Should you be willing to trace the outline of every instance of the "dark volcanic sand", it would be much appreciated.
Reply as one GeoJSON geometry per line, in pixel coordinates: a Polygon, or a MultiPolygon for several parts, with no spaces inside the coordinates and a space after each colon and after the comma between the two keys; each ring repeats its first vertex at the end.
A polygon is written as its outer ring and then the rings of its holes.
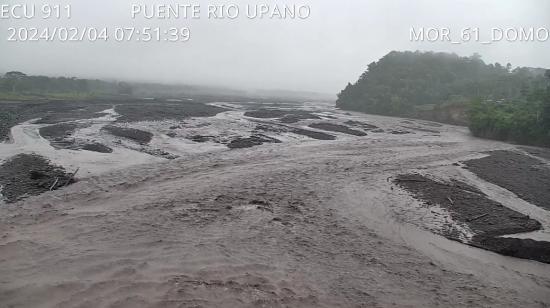
{"type": "Polygon", "coordinates": [[[229,148],[232,149],[249,148],[261,145],[267,143],[283,143],[279,140],[259,133],[254,134],[254,135],[247,137],[240,136],[236,137],[232,137],[232,139],[220,138],[214,136],[210,136],[196,135],[188,137],[191,140],[198,143],[212,142],[225,145],[229,148]]]}
{"type": "Polygon", "coordinates": [[[529,147],[522,147],[523,150],[532,155],[548,160],[550,160],[550,149],[545,148],[529,147]]]}
{"type": "Polygon", "coordinates": [[[481,178],[504,188],[514,193],[519,197],[547,210],[550,210],[550,168],[539,160],[524,154],[508,151],[492,151],[488,157],[468,161],[464,162],[469,170],[473,172],[481,178]]]}
{"type": "Polygon", "coordinates": [[[281,141],[264,135],[253,135],[255,136],[245,137],[240,137],[231,141],[231,142],[226,145],[231,149],[248,148],[261,145],[265,143],[281,143],[281,141]]]}
{"type": "Polygon", "coordinates": [[[16,104],[6,103],[0,103],[0,142],[10,139],[8,137],[10,133],[11,127],[15,125],[20,122],[24,121],[20,113],[20,109],[16,104]]]}
{"type": "Polygon", "coordinates": [[[257,125],[254,129],[254,132],[263,132],[280,133],[289,132],[289,127],[285,125],[281,125],[270,123],[262,123],[257,125]]]}
{"type": "Polygon", "coordinates": [[[43,127],[39,129],[39,132],[42,137],[51,141],[55,141],[62,140],[73,134],[78,127],[77,123],[62,123],[43,127]]]}
{"type": "Polygon", "coordinates": [[[310,138],[320,140],[335,140],[336,138],[335,136],[328,134],[320,132],[303,129],[297,128],[296,128],[292,130],[292,133],[309,137],[310,138]]]}
{"type": "Polygon", "coordinates": [[[258,132],[286,133],[287,132],[308,137],[313,139],[322,140],[336,140],[336,137],[325,133],[301,128],[292,127],[284,125],[258,124],[254,130],[258,132]]]}
{"type": "Polygon", "coordinates": [[[244,116],[255,118],[265,119],[274,118],[279,118],[279,122],[280,121],[287,124],[296,123],[302,120],[311,119],[321,119],[320,117],[307,111],[301,110],[295,110],[273,109],[261,109],[259,110],[245,112],[244,116]]]}
{"type": "Polygon", "coordinates": [[[115,110],[122,115],[118,120],[122,122],[141,121],[152,121],[168,119],[181,119],[189,117],[206,117],[213,116],[221,112],[226,111],[226,109],[201,103],[193,102],[172,103],[153,101],[143,101],[135,99],[128,99],[114,98],[108,100],[104,99],[77,101],[64,101],[58,100],[54,101],[28,102],[0,102],[0,141],[7,140],[11,127],[28,120],[37,119],[37,124],[54,124],[79,120],[96,118],[101,116],[101,111],[112,108],[116,105],[115,110]]]}
{"type": "Polygon", "coordinates": [[[287,115],[280,119],[280,122],[288,124],[296,123],[302,120],[313,119],[319,119],[321,118],[315,115],[306,113],[307,114],[297,114],[287,115]]]}
{"type": "Polygon", "coordinates": [[[113,107],[111,105],[104,102],[100,103],[96,102],[52,102],[36,108],[30,118],[41,118],[35,123],[40,124],[56,124],[56,123],[73,121],[85,119],[90,119],[100,117],[104,114],[100,112],[113,107]]]}
{"type": "Polygon", "coordinates": [[[72,137],[75,131],[79,126],[75,123],[62,123],[44,127],[39,129],[39,133],[41,136],[49,141],[51,146],[57,149],[72,149],[76,150],[80,149],[80,148],[72,137]]]}
{"type": "Polygon", "coordinates": [[[530,239],[502,238],[498,237],[478,237],[472,245],[504,255],[526,259],[531,259],[546,263],[550,263],[550,245],[546,242],[537,241],[530,239]]]}
{"type": "Polygon", "coordinates": [[[74,182],[69,173],[66,173],[64,168],[53,165],[47,160],[40,156],[32,154],[19,154],[0,165],[0,184],[2,187],[2,194],[8,203],[14,202],[26,195],[38,195],[51,189],[57,178],[58,180],[53,189],[54,190],[74,182]]]}
{"type": "Polygon", "coordinates": [[[84,150],[102,153],[113,153],[112,149],[102,144],[93,142],[91,143],[85,143],[75,140],[72,136],[77,128],[82,127],[82,126],[75,123],[61,123],[40,128],[39,132],[42,137],[48,140],[53,147],[57,149],[61,149],[84,150]]]}
{"type": "Polygon", "coordinates": [[[161,150],[162,149],[150,149],[142,148],[140,151],[142,152],[150,155],[159,157],[170,160],[176,159],[180,156],[161,150]]]}
{"type": "Polygon", "coordinates": [[[317,129],[342,133],[357,136],[366,136],[367,134],[361,131],[350,129],[349,127],[342,125],[323,122],[324,123],[316,123],[309,125],[309,127],[317,129]]]}
{"type": "Polygon", "coordinates": [[[147,102],[138,102],[119,104],[115,107],[116,112],[122,116],[116,120],[120,122],[147,121],[159,121],[169,119],[179,120],[190,117],[210,117],[228,110],[226,109],[201,103],[190,102],[172,103],[149,101],[147,102]]]}
{"type": "MultiPolygon", "coordinates": [[[[550,262],[549,255],[545,254],[550,248],[550,243],[519,239],[508,239],[498,238],[498,236],[535,231],[541,229],[541,224],[530,217],[510,209],[491,199],[477,189],[464,183],[455,181],[448,183],[441,183],[417,174],[398,175],[394,182],[410,192],[417,198],[425,202],[427,206],[438,205],[446,209],[454,221],[466,224],[475,234],[471,241],[470,245],[515,257],[530,259],[542,262],[550,262]],[[521,247],[529,247],[529,250],[522,250],[521,247]]],[[[454,240],[461,240],[451,231],[441,235],[454,240]]]]}
{"type": "Polygon", "coordinates": [[[377,126],[362,122],[359,121],[349,120],[345,122],[344,123],[344,124],[352,126],[360,127],[367,130],[378,129],[378,127],[377,126]]]}
{"type": "Polygon", "coordinates": [[[320,140],[335,140],[336,138],[335,136],[320,132],[299,128],[292,127],[284,125],[278,125],[258,124],[255,129],[255,131],[260,132],[268,132],[281,133],[288,132],[293,133],[299,135],[306,136],[313,139],[320,140]]]}
{"type": "Polygon", "coordinates": [[[101,153],[111,153],[114,151],[111,148],[99,143],[90,143],[82,146],[81,149],[88,151],[91,151],[101,153]]]}
{"type": "Polygon", "coordinates": [[[191,140],[194,142],[201,143],[203,143],[211,141],[215,139],[215,136],[211,136],[193,135],[195,136],[191,136],[190,139],[191,140]]]}
{"type": "Polygon", "coordinates": [[[410,133],[412,132],[401,130],[393,130],[389,132],[392,134],[397,135],[411,134],[410,133]]]}
{"type": "Polygon", "coordinates": [[[116,126],[111,125],[107,125],[102,128],[102,130],[106,131],[111,134],[115,136],[125,138],[133,141],[143,145],[148,143],[152,140],[153,134],[149,132],[131,128],[124,128],[116,126]]]}
{"type": "Polygon", "coordinates": [[[40,119],[35,123],[42,124],[54,124],[63,122],[94,118],[101,116],[98,112],[112,108],[112,104],[101,101],[94,101],[51,101],[35,102],[31,103],[27,102],[0,102],[0,141],[6,140],[11,128],[20,123],[33,119],[40,119]]]}

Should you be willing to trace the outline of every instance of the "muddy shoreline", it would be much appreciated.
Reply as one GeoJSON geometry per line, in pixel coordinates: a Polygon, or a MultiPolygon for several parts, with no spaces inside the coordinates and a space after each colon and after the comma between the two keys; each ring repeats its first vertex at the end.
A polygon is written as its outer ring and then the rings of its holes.
{"type": "Polygon", "coordinates": [[[276,119],[282,123],[289,124],[296,123],[303,120],[317,119],[321,119],[321,117],[311,112],[302,110],[294,109],[259,109],[245,112],[244,116],[253,118],[262,119],[276,119]]]}
{"type": "Polygon", "coordinates": [[[480,177],[487,181],[502,187],[514,193],[519,197],[538,206],[550,211],[550,167],[546,164],[539,160],[519,152],[505,151],[488,152],[489,156],[479,159],[464,162],[468,169],[480,177]]]}
{"type": "Polygon", "coordinates": [[[393,181],[401,187],[412,193],[414,197],[422,201],[426,207],[438,206],[447,210],[450,214],[453,221],[440,231],[440,234],[448,238],[476,247],[510,256],[538,261],[550,264],[550,243],[525,239],[502,238],[501,236],[535,231],[543,229],[541,223],[534,219],[506,207],[491,199],[478,189],[462,182],[456,181],[445,182],[434,180],[419,174],[398,175],[393,181]],[[456,222],[467,227],[473,234],[464,234],[455,227],[456,222]]]}
{"type": "Polygon", "coordinates": [[[80,101],[65,101],[19,102],[6,102],[0,101],[0,140],[6,140],[12,126],[33,119],[37,119],[36,124],[57,124],[85,119],[90,119],[102,116],[101,112],[114,106],[116,112],[122,115],[116,121],[121,122],[148,121],[156,121],[168,119],[182,119],[192,117],[210,117],[227,110],[223,108],[209,105],[202,102],[193,102],[171,103],[164,101],[149,101],[137,99],[119,98],[114,97],[110,99],[96,99],[80,101]]]}
{"type": "Polygon", "coordinates": [[[117,126],[111,125],[107,125],[102,128],[102,130],[113,135],[114,136],[124,138],[132,141],[142,145],[145,145],[152,141],[153,135],[152,133],[137,129],[117,126]]]}
{"type": "Polygon", "coordinates": [[[353,129],[350,129],[349,127],[342,125],[330,123],[323,122],[321,123],[314,123],[309,125],[310,128],[318,129],[328,131],[341,133],[356,136],[364,136],[368,135],[365,132],[353,129]]]}
{"type": "Polygon", "coordinates": [[[40,156],[31,154],[19,154],[12,157],[0,165],[0,178],[1,194],[7,203],[12,203],[20,200],[27,196],[36,196],[48,191],[59,189],[75,182],[74,174],[68,172],[62,167],[51,164],[48,160],[40,156]]]}

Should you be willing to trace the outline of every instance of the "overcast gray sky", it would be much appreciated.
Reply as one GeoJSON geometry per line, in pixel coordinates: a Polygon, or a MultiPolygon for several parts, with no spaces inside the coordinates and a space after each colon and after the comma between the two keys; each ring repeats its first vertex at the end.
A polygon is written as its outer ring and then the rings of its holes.
{"type": "MultiPolygon", "coordinates": [[[[311,16],[305,20],[248,20],[244,15],[235,20],[210,20],[206,18],[206,5],[211,4],[234,3],[243,8],[248,4],[254,5],[259,2],[242,0],[222,1],[180,1],[180,3],[200,3],[203,11],[200,20],[160,20],[130,19],[131,4],[174,3],[178,1],[124,0],[95,0],[91,1],[60,1],[73,5],[72,20],[24,20],[0,19],[0,71],[20,70],[29,74],[64,75],[84,77],[126,79],[136,81],[157,81],[171,83],[185,83],[235,87],[243,89],[285,89],[336,93],[349,81],[354,82],[370,62],[375,61],[392,50],[429,50],[454,52],[466,56],[478,51],[486,62],[510,62],[515,66],[550,67],[550,40],[530,42],[503,42],[484,45],[478,42],[460,44],[419,42],[410,42],[410,27],[449,27],[452,39],[459,40],[461,29],[479,27],[482,40],[490,39],[491,28],[530,27],[550,29],[550,0],[461,0],[453,1],[431,0],[392,0],[388,1],[356,0],[275,1],[280,5],[284,4],[311,5],[311,16]],[[164,42],[92,42],[7,42],[8,27],[41,27],[45,26],[129,27],[158,26],[164,28],[190,26],[192,36],[189,42],[170,43],[164,42]]],[[[48,1],[5,1],[1,3],[43,3],[48,1]]],[[[52,0],[52,4],[61,2],[52,0]]]]}

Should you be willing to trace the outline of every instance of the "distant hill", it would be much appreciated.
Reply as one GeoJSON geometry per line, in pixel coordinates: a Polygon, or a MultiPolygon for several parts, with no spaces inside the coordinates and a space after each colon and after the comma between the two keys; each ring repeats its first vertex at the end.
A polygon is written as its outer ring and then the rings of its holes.
{"type": "Polygon", "coordinates": [[[427,118],[457,124],[467,124],[466,111],[467,104],[475,99],[503,102],[518,100],[537,89],[545,89],[546,83],[544,76],[546,69],[536,68],[520,68],[512,69],[512,65],[486,64],[477,53],[470,57],[461,57],[455,54],[428,52],[393,51],[378,61],[369,64],[367,69],[354,84],[348,84],[346,88],[338,94],[337,106],[342,109],[378,114],[427,118]]]}
{"type": "Polygon", "coordinates": [[[249,91],[217,86],[178,84],[165,84],[154,82],[128,82],[112,80],[101,80],[83,79],[72,77],[56,77],[28,75],[22,72],[13,71],[0,75],[0,100],[34,99],[38,98],[83,99],[102,96],[131,96],[141,98],[147,97],[162,98],[198,98],[206,100],[217,100],[240,101],[255,100],[286,101],[327,101],[334,102],[334,95],[312,92],[280,90],[255,90],[249,91]]]}

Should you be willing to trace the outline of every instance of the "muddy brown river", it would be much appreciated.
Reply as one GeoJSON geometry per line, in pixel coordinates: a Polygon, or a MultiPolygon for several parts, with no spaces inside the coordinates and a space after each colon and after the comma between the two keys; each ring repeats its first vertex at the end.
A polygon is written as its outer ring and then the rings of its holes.
{"type": "MultiPolygon", "coordinates": [[[[150,132],[154,138],[146,145],[120,139],[100,129],[116,122],[116,106],[95,118],[76,120],[82,125],[72,135],[72,141],[96,142],[114,149],[111,154],[55,147],[37,132],[45,125],[27,121],[11,128],[11,141],[0,145],[0,160],[6,160],[18,153],[36,153],[69,170],[80,168],[76,184],[16,202],[0,204],[0,306],[7,307],[437,307],[546,307],[550,305],[550,264],[507,256],[464,244],[476,234],[467,224],[453,219],[452,208],[433,204],[429,206],[392,180],[400,174],[417,174],[441,181],[460,181],[476,188],[476,192],[540,223],[540,230],[505,237],[550,242],[550,215],[547,209],[525,201],[509,190],[482,179],[464,166],[463,162],[488,156],[488,151],[502,150],[529,155],[513,145],[470,137],[467,128],[406,119],[342,112],[328,105],[308,104],[293,107],[316,115],[300,117],[295,123],[282,123],[279,119],[286,116],[254,118],[244,116],[248,104],[216,103],[228,109],[214,116],[179,120],[129,122],[123,126],[150,132]],[[320,140],[298,133],[302,130],[332,135],[336,140],[320,140]],[[227,145],[237,138],[252,147],[230,149],[227,145]],[[452,226],[455,241],[441,236],[452,226]],[[367,134],[348,134],[342,126],[367,134]],[[166,160],[161,151],[178,157],[166,160]]],[[[549,161],[537,157],[543,169],[549,161]]],[[[475,220],[486,218],[476,214],[475,220]]]]}

